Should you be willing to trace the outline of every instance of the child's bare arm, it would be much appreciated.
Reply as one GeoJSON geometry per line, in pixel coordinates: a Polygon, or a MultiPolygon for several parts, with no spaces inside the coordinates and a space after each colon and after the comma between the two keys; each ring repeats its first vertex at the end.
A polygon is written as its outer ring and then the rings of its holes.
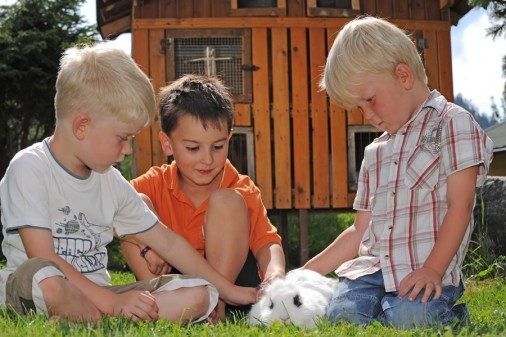
{"type": "Polygon", "coordinates": [[[134,235],[147,244],[165,260],[185,274],[194,275],[205,279],[214,285],[218,290],[222,299],[226,302],[233,305],[248,304],[255,302],[256,296],[256,292],[254,288],[247,288],[234,285],[220,274],[199,254],[197,250],[193,247],[183,238],[160,223],[151,228],[153,229],[134,235]]]}
{"type": "Polygon", "coordinates": [[[172,267],[166,262],[155,252],[148,247],[145,243],[141,242],[133,237],[120,239],[120,244],[123,254],[128,265],[139,281],[140,280],[149,280],[168,273],[171,271],[172,267]],[[144,248],[145,251],[143,253],[144,257],[140,255],[144,248]]]}
{"type": "MultiPolygon", "coordinates": [[[[128,292],[120,295],[115,294],[104,288],[97,285],[85,277],[59,256],[55,253],[53,240],[50,232],[46,230],[40,229],[27,228],[19,230],[22,241],[28,257],[40,257],[49,259],[57,263],[68,280],[83,293],[100,312],[113,316],[127,316],[137,320],[153,320],[158,318],[158,308],[154,299],[149,293],[137,291],[133,292],[128,292]]],[[[83,313],[83,320],[86,316],[91,314],[90,309],[83,313]]]]}
{"type": "Polygon", "coordinates": [[[259,268],[263,276],[263,282],[266,283],[270,282],[273,279],[279,277],[284,277],[285,273],[285,256],[283,252],[282,248],[279,244],[275,243],[271,243],[264,246],[259,250],[256,257],[259,268]]]}
{"type": "Polygon", "coordinates": [[[369,225],[371,214],[369,211],[357,211],[354,224],[341,233],[331,244],[320,253],[305,264],[302,268],[310,269],[318,272],[323,275],[325,275],[335,270],[343,263],[352,259],[357,256],[362,238],[369,225]]]}
{"type": "Polygon", "coordinates": [[[473,209],[478,171],[478,166],[474,166],[454,173],[448,176],[447,193],[448,210],[442,223],[438,237],[432,250],[423,267],[411,273],[402,280],[400,285],[399,296],[403,297],[412,289],[409,298],[411,301],[417,296],[419,292],[425,289],[424,295],[422,298],[422,303],[427,301],[432,293],[435,292],[434,297],[436,299],[440,297],[442,289],[442,278],[451,261],[462,241],[469,224],[473,209]]]}

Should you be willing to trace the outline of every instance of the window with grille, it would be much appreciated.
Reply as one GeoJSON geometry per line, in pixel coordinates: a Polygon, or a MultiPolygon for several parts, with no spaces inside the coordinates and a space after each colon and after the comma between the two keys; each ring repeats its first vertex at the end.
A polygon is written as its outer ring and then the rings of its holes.
{"type": "Polygon", "coordinates": [[[252,98],[251,91],[251,72],[254,68],[251,64],[251,35],[249,30],[167,30],[166,34],[167,48],[167,80],[172,81],[186,74],[205,74],[219,77],[232,94],[235,103],[250,103],[252,98]]]}
{"type": "Polygon", "coordinates": [[[358,125],[356,126],[348,126],[348,148],[349,146],[348,155],[348,186],[351,191],[356,191],[357,187],[359,173],[364,156],[365,147],[382,134],[382,132],[370,125],[358,125]]]}
{"type": "Polygon", "coordinates": [[[355,17],[360,14],[360,0],[307,0],[307,10],[308,16],[317,16],[340,17],[355,17]]]}
{"type": "Polygon", "coordinates": [[[234,127],[232,136],[229,143],[228,156],[229,159],[236,169],[242,174],[248,175],[255,182],[254,148],[253,127],[234,127]]]}

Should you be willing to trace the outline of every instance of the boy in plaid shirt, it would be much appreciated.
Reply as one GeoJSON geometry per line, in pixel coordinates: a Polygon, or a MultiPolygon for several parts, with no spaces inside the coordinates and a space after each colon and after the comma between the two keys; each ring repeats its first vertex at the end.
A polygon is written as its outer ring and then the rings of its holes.
{"type": "Polygon", "coordinates": [[[378,321],[384,325],[405,328],[453,323],[454,319],[464,323],[468,318],[466,304],[455,304],[464,291],[462,265],[473,228],[472,212],[475,204],[475,188],[484,183],[492,155],[493,144],[470,114],[460,107],[450,103],[436,90],[430,91],[422,61],[409,37],[400,29],[383,19],[365,17],[356,19],[345,25],[337,37],[329,54],[322,83],[332,100],[348,108],[358,107],[370,124],[385,132],[366,147],[359,178],[357,194],[353,207],[357,212],[354,225],[346,230],[322,252],[303,267],[325,274],[334,270],[341,279],[326,313],[332,321],[343,320],[363,325],[378,321]]]}

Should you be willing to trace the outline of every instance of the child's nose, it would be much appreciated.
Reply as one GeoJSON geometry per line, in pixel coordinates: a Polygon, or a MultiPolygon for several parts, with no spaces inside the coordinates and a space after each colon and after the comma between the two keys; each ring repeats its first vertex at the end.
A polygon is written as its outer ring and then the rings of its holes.
{"type": "Polygon", "coordinates": [[[132,143],[131,141],[126,141],[128,142],[124,142],[122,152],[122,154],[127,155],[131,154],[133,152],[132,143]]]}
{"type": "Polygon", "coordinates": [[[213,159],[212,152],[210,151],[204,151],[201,160],[203,163],[208,164],[212,163],[213,159]]]}
{"type": "Polygon", "coordinates": [[[372,109],[364,108],[366,109],[362,109],[362,111],[364,118],[368,121],[372,120],[373,119],[375,115],[372,109]]]}

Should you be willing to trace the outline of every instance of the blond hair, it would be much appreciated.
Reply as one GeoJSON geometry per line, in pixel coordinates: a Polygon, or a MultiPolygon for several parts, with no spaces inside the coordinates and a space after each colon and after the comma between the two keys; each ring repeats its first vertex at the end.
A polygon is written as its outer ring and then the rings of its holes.
{"type": "Polygon", "coordinates": [[[394,76],[395,67],[401,63],[409,66],[413,72],[415,79],[422,81],[427,85],[427,78],[421,58],[413,42],[405,32],[393,24],[383,19],[365,16],[353,20],[346,24],[339,33],[334,42],[328,56],[323,77],[320,83],[320,87],[326,90],[331,99],[347,108],[351,108],[357,99],[350,89],[359,84],[361,75],[374,74],[390,74],[394,76]]]}
{"type": "Polygon", "coordinates": [[[122,50],[114,47],[109,42],[101,42],[91,46],[85,46],[73,47],[66,50],[60,60],[60,67],[56,83],[55,110],[57,123],[74,111],[86,112],[98,116],[108,117],[112,116],[125,123],[136,123],[147,126],[153,122],[156,114],[156,100],[153,88],[149,79],[128,54],[122,50]]]}

